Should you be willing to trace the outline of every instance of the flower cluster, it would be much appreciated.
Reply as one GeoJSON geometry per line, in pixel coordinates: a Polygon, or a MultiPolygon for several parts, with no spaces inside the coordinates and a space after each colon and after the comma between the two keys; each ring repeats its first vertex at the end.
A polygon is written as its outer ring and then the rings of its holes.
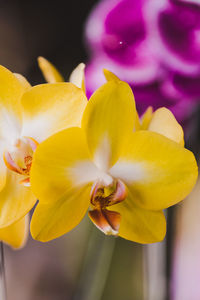
{"type": "Polygon", "coordinates": [[[29,225],[27,214],[39,199],[31,220],[31,231],[33,238],[42,241],[49,241],[66,233],[78,225],[87,211],[90,218],[97,227],[106,234],[118,235],[126,239],[142,243],[150,243],[163,240],[166,230],[166,223],[163,209],[175,204],[185,198],[193,188],[197,177],[197,165],[193,154],[184,148],[183,130],[171,112],[165,108],[160,108],[154,112],[150,106],[140,120],[136,110],[134,97],[131,88],[110,71],[104,71],[107,82],[97,90],[88,101],[85,94],[84,75],[84,65],[80,64],[72,73],[69,82],[62,82],[63,78],[53,65],[43,58],[39,58],[39,65],[48,83],[31,87],[24,77],[13,73],[1,66],[0,71],[0,167],[0,239],[16,248],[21,247],[26,241],[29,225]]]}
{"type": "Polygon", "coordinates": [[[105,81],[102,75],[102,66],[112,71],[130,84],[137,100],[137,109],[141,115],[150,104],[156,109],[162,106],[168,107],[175,115],[178,120],[182,121],[189,117],[200,98],[200,6],[197,1],[171,0],[162,1],[158,0],[102,0],[93,10],[88,20],[86,27],[86,39],[87,43],[90,47],[91,58],[86,71],[87,86],[89,95],[105,81]]]}

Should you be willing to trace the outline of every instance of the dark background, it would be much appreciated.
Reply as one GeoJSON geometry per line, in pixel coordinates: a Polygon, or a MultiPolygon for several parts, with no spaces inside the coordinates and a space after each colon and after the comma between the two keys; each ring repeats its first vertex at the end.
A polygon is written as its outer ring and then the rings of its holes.
{"type": "Polygon", "coordinates": [[[42,77],[37,67],[36,58],[39,56],[43,56],[53,62],[63,74],[67,78],[73,68],[80,62],[85,62],[87,58],[86,51],[87,45],[84,45],[83,37],[84,25],[86,19],[93,6],[98,1],[92,0],[79,0],[51,1],[41,0],[43,1],[0,0],[0,63],[15,72],[21,73],[27,77],[33,85],[43,81],[42,77]]]}

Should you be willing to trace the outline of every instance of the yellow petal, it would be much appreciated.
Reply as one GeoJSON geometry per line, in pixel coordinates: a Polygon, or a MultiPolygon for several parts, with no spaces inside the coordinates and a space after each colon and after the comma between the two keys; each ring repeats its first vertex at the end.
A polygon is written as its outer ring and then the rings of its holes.
{"type": "Polygon", "coordinates": [[[70,128],[57,133],[40,144],[37,148],[34,155],[31,171],[31,187],[37,197],[40,201],[33,215],[31,226],[31,231],[34,238],[43,241],[47,241],[57,237],[69,231],[80,222],[87,210],[90,202],[90,193],[92,184],[98,177],[98,173],[96,168],[90,161],[90,157],[84,133],[80,128],[70,128]]]}
{"type": "Polygon", "coordinates": [[[0,147],[0,192],[3,189],[6,183],[7,172],[7,168],[4,162],[3,156],[4,150],[4,148],[2,144],[0,147]]]}
{"type": "Polygon", "coordinates": [[[53,84],[44,84],[33,87],[23,95],[22,99],[23,113],[23,129],[22,136],[29,136],[33,138],[38,142],[40,142],[48,137],[53,134],[63,129],[74,126],[79,126],[81,122],[82,114],[84,110],[87,103],[86,97],[83,91],[74,85],[70,83],[57,83],[53,84]]]}
{"type": "Polygon", "coordinates": [[[55,201],[50,203],[39,203],[36,208],[33,215],[31,223],[31,233],[34,239],[45,242],[56,238],[68,232],[78,225],[84,216],[89,206],[90,188],[89,186],[82,186],[69,190],[55,201]]]}
{"type": "Polygon", "coordinates": [[[24,216],[31,210],[34,205],[36,201],[36,199],[32,193],[30,189],[30,188],[22,186],[23,185],[19,184],[21,177],[20,175],[14,172],[7,170],[7,177],[6,184],[2,191],[0,193],[0,228],[2,227],[6,227],[10,225],[14,222],[15,222],[24,216]]]}
{"type": "Polygon", "coordinates": [[[40,56],[39,58],[38,56],[38,63],[40,70],[41,70],[44,77],[47,82],[50,83],[63,82],[65,81],[63,77],[60,73],[55,67],[55,66],[46,59],[45,58],[40,56]]]}
{"type": "Polygon", "coordinates": [[[16,249],[22,248],[25,244],[27,240],[29,232],[29,216],[27,215],[18,221],[6,227],[0,229],[0,240],[7,244],[16,249]]]}
{"type": "Polygon", "coordinates": [[[153,115],[153,109],[150,105],[150,108],[149,106],[143,115],[142,114],[141,121],[141,128],[139,129],[144,130],[148,130],[150,122],[151,122],[153,115]]]}
{"type": "Polygon", "coordinates": [[[24,88],[24,90],[28,90],[31,86],[30,84],[24,76],[20,74],[16,73],[14,73],[14,76],[17,78],[24,88]]]}
{"type": "Polygon", "coordinates": [[[24,87],[16,77],[16,76],[4,67],[0,66],[0,137],[3,139],[7,139],[11,140],[17,136],[18,138],[21,127],[21,102],[20,104],[21,97],[24,91],[24,87]]]}
{"type": "Polygon", "coordinates": [[[24,89],[22,85],[15,75],[7,69],[2,66],[0,66],[0,105],[18,116],[20,115],[20,100],[22,95],[24,91],[24,89]]]}
{"type": "Polygon", "coordinates": [[[60,199],[66,192],[74,187],[85,185],[94,181],[99,176],[98,171],[94,164],[90,161],[90,157],[84,133],[80,128],[76,128],[74,127],[61,131],[47,139],[38,146],[34,154],[30,177],[32,189],[38,199],[42,202],[46,202],[51,203],[60,199]]]}
{"type": "Polygon", "coordinates": [[[134,201],[131,197],[130,193],[129,196],[123,202],[112,207],[113,210],[119,212],[121,215],[121,219],[119,231],[119,236],[132,241],[144,244],[145,243],[153,243],[158,242],[163,240],[166,232],[166,222],[165,217],[162,211],[155,211],[145,210],[135,205],[134,201]]]}
{"type": "Polygon", "coordinates": [[[176,120],[174,116],[171,111],[166,108],[162,107],[164,108],[157,109],[154,113],[149,125],[148,130],[161,134],[178,143],[183,146],[184,146],[184,135],[183,130],[179,123],[176,120]]]}
{"type": "MultiPolygon", "coordinates": [[[[103,72],[105,77],[107,81],[120,81],[120,79],[112,72],[106,69],[104,69],[103,72]]],[[[139,117],[137,111],[136,111],[135,115],[134,130],[139,130],[141,126],[140,125],[139,117]]]]}
{"type": "Polygon", "coordinates": [[[85,68],[85,64],[81,63],[72,71],[72,72],[69,78],[69,82],[73,83],[74,84],[78,87],[82,89],[85,93],[85,76],[84,72],[85,68]]]}
{"type": "Polygon", "coordinates": [[[124,141],[133,130],[136,113],[134,98],[131,88],[125,82],[119,81],[109,81],[101,87],[92,95],[84,112],[82,122],[82,126],[86,133],[89,147],[93,158],[98,167],[106,171],[118,158],[124,141]]]}
{"type": "Polygon", "coordinates": [[[112,72],[106,69],[104,69],[103,72],[105,77],[107,81],[113,81],[111,80],[117,81],[121,80],[112,72]]]}
{"type": "Polygon", "coordinates": [[[159,134],[148,131],[138,131],[133,133],[132,137],[128,140],[120,159],[109,172],[114,178],[119,178],[127,184],[134,200],[138,205],[146,209],[159,210],[166,208],[182,200],[190,193],[196,182],[198,171],[196,162],[193,153],[167,138],[159,134]]]}

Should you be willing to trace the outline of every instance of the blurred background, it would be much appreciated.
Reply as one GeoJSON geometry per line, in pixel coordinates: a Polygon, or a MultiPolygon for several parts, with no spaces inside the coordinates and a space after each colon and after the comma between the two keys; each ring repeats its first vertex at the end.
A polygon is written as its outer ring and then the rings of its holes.
{"type": "MultiPolygon", "coordinates": [[[[150,104],[155,109],[161,106],[168,106],[184,126],[186,133],[186,145],[195,152],[197,157],[199,153],[199,131],[200,69],[200,1],[162,0],[120,0],[48,1],[0,0],[0,63],[12,71],[23,74],[32,85],[45,82],[37,65],[37,56],[44,56],[56,66],[67,80],[74,67],[81,62],[88,62],[86,73],[87,94],[89,95],[103,82],[102,67],[108,68],[132,86],[140,115],[150,104]]],[[[79,226],[63,237],[45,244],[34,241],[29,237],[28,243],[22,250],[14,251],[6,246],[5,251],[6,279],[8,295],[8,300],[65,300],[169,300],[200,300],[200,290],[198,285],[199,269],[200,238],[198,232],[200,209],[198,202],[199,188],[197,187],[191,197],[174,209],[168,210],[168,235],[164,242],[155,245],[143,246],[118,238],[107,238],[93,226],[87,216],[79,226]]]]}
{"type": "Polygon", "coordinates": [[[44,56],[53,62],[67,78],[73,68],[81,61],[85,61],[87,56],[86,49],[83,44],[83,38],[84,24],[93,6],[97,1],[93,0],[79,1],[22,1],[18,0],[12,1],[0,0],[0,34],[1,40],[0,55],[1,63],[16,72],[23,73],[30,81],[33,84],[44,81],[37,66],[36,58],[40,55],[44,56]]]}

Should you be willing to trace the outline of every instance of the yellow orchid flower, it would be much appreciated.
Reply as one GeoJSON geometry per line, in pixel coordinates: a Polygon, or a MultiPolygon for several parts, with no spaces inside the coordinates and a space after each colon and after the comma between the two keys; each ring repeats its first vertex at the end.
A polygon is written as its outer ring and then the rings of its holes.
{"type": "Polygon", "coordinates": [[[44,84],[33,87],[30,86],[24,77],[18,74],[14,74],[0,65],[0,200],[0,239],[17,248],[22,246],[26,240],[27,230],[25,224],[28,224],[25,216],[35,204],[36,200],[29,187],[29,176],[34,152],[39,143],[60,130],[73,126],[80,126],[82,114],[87,103],[87,100],[83,91],[70,83],[66,83],[44,84]]]}
{"type": "Polygon", "coordinates": [[[97,227],[105,233],[117,235],[129,240],[141,243],[151,243],[160,241],[164,238],[166,230],[166,222],[162,210],[183,200],[191,191],[196,181],[198,171],[196,161],[192,153],[171,139],[159,133],[148,130],[134,130],[138,125],[138,118],[131,88],[126,83],[114,78],[110,80],[93,94],[88,103],[83,115],[81,128],[76,127],[64,130],[52,136],[40,144],[36,149],[30,174],[32,188],[39,201],[32,218],[31,225],[31,231],[33,238],[42,241],[48,241],[63,235],[78,225],[89,208],[89,217],[97,227]]]}
{"type": "MultiPolygon", "coordinates": [[[[49,83],[63,82],[65,81],[62,75],[61,74],[53,64],[43,57],[39,56],[41,57],[38,57],[38,64],[41,71],[46,81],[49,83]]],[[[73,83],[74,84],[78,87],[83,89],[84,92],[85,90],[85,80],[84,75],[85,65],[84,63],[80,63],[72,72],[69,78],[69,82],[73,83]]]]}

